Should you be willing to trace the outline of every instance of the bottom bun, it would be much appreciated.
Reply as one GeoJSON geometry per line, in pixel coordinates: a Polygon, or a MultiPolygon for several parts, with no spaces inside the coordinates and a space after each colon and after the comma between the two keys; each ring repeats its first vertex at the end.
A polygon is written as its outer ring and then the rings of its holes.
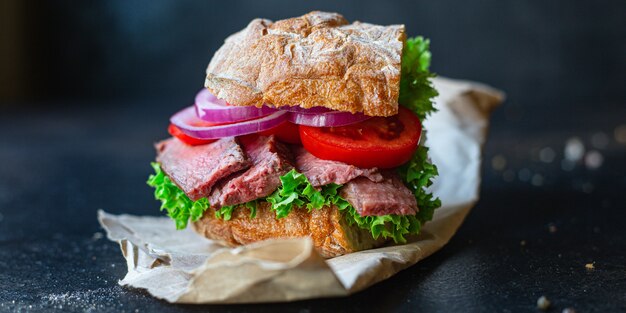
{"type": "Polygon", "coordinates": [[[230,220],[226,221],[215,217],[215,210],[210,208],[204,214],[202,218],[193,224],[194,231],[210,239],[219,241],[228,246],[238,246],[268,239],[277,238],[312,237],[317,251],[326,258],[334,257],[357,251],[379,247],[387,241],[382,238],[374,239],[369,231],[361,229],[356,225],[348,225],[341,212],[334,206],[310,211],[300,208],[292,210],[287,217],[276,219],[275,212],[270,210],[270,205],[266,202],[260,202],[257,208],[256,218],[250,218],[250,210],[244,206],[240,206],[234,209],[230,220]]]}

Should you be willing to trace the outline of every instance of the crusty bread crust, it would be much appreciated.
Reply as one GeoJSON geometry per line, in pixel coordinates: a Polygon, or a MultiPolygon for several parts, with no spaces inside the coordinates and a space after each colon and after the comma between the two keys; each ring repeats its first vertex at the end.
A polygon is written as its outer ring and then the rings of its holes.
{"type": "Polygon", "coordinates": [[[255,19],[243,30],[227,38],[223,46],[216,52],[208,66],[205,86],[218,97],[234,105],[247,106],[260,106],[267,102],[277,107],[298,105],[304,109],[319,106],[353,113],[360,112],[372,116],[389,116],[397,114],[402,51],[406,37],[404,25],[382,26],[357,22],[351,24],[338,13],[312,12],[303,16],[274,22],[263,19],[255,19]]]}
{"type": "Polygon", "coordinates": [[[250,210],[243,206],[237,207],[233,212],[232,218],[228,221],[216,218],[214,209],[208,209],[200,220],[192,224],[196,232],[210,239],[219,241],[228,246],[237,246],[273,238],[288,238],[309,236],[313,239],[316,249],[323,256],[329,258],[357,251],[374,248],[383,245],[385,240],[381,238],[374,240],[368,231],[360,229],[355,225],[351,226],[347,224],[340,211],[335,207],[325,207],[319,210],[294,209],[287,217],[276,219],[275,214],[269,207],[269,203],[263,202],[258,205],[256,218],[250,218],[250,210]]]}

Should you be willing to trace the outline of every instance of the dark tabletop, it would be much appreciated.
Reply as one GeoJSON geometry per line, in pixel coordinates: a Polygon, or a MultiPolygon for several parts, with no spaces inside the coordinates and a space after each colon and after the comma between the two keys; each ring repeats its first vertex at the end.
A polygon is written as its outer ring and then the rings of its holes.
{"type": "Polygon", "coordinates": [[[217,306],[173,305],[153,298],[143,291],[119,287],[117,283],[126,273],[125,262],[116,243],[106,241],[96,220],[96,209],[114,213],[159,214],[151,190],[145,183],[153,156],[152,142],[166,135],[164,130],[171,105],[137,100],[110,111],[106,102],[83,110],[79,104],[66,110],[8,111],[0,115],[0,311],[153,311],[176,312],[192,311],[231,312],[260,311],[265,312],[288,311],[308,312],[329,311],[479,311],[502,312],[535,311],[538,297],[544,296],[551,300],[553,313],[569,307],[581,312],[626,310],[626,125],[626,110],[617,106],[609,112],[595,112],[592,105],[563,115],[548,111],[538,112],[535,119],[519,118],[504,106],[495,112],[482,169],[483,181],[480,200],[451,242],[434,255],[389,279],[350,297],[279,304],[217,306]],[[586,151],[582,160],[567,162],[568,158],[575,160],[581,147],[586,151]],[[511,131],[511,123],[524,130],[511,131]]]}

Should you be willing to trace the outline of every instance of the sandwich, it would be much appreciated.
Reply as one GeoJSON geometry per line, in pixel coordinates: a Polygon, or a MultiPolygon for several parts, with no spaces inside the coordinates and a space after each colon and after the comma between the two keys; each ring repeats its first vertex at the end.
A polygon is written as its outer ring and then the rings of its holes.
{"type": "Polygon", "coordinates": [[[427,190],[437,175],[437,168],[429,159],[422,126],[425,118],[434,111],[433,98],[438,94],[431,83],[429,41],[423,37],[407,38],[404,25],[383,26],[357,22],[350,23],[340,14],[315,11],[302,16],[273,22],[265,19],[254,19],[244,29],[230,36],[214,54],[206,70],[205,87],[195,96],[195,104],[176,113],[171,118],[168,130],[172,137],[156,143],[156,161],[152,163],[155,173],[149,177],[148,184],[155,188],[155,197],[179,230],[190,226],[199,234],[228,246],[237,246],[274,238],[311,237],[318,252],[328,258],[377,247],[390,243],[401,244],[417,235],[441,202],[427,190]]]}

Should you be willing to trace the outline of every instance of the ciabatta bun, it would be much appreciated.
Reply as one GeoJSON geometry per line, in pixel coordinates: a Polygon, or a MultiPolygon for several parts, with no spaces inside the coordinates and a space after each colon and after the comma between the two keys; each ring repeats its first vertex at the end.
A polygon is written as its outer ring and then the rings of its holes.
{"type": "Polygon", "coordinates": [[[359,112],[372,116],[391,116],[397,114],[402,51],[406,37],[404,25],[382,26],[357,22],[351,24],[340,14],[315,11],[302,16],[273,22],[265,19],[255,19],[243,30],[227,38],[222,47],[216,52],[207,68],[205,86],[219,98],[237,106],[260,106],[266,103],[279,107],[297,105],[304,108],[321,107],[354,113],[359,112]]]}
{"type": "Polygon", "coordinates": [[[228,246],[237,246],[273,238],[311,237],[318,252],[323,256],[328,258],[343,255],[349,253],[381,246],[386,240],[380,238],[375,241],[369,231],[363,230],[354,225],[348,225],[341,213],[336,207],[327,207],[309,212],[307,209],[296,208],[284,218],[276,219],[275,212],[269,209],[269,203],[263,202],[258,205],[256,217],[250,219],[250,210],[243,205],[234,209],[231,219],[227,221],[215,217],[214,209],[208,209],[200,220],[192,224],[196,232],[210,239],[218,241],[228,246]]]}

